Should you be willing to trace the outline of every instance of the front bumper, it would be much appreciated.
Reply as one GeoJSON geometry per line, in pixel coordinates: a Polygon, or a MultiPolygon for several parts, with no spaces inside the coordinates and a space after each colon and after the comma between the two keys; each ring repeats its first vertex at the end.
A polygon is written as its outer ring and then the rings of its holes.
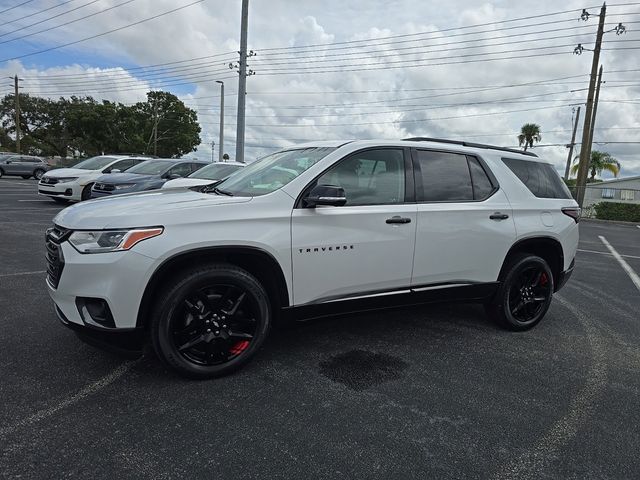
{"type": "Polygon", "coordinates": [[[51,184],[45,184],[40,181],[38,184],[38,194],[43,196],[63,198],[70,200],[80,200],[82,188],[80,185],[70,182],[51,184]]]}
{"type": "Polygon", "coordinates": [[[560,289],[564,287],[572,275],[575,265],[575,258],[571,263],[568,269],[560,273],[557,280],[555,287],[555,292],[559,291],[560,289]]]}
{"type": "Polygon", "coordinates": [[[145,288],[155,265],[155,260],[132,251],[116,252],[96,254],[80,254],[66,240],[59,245],[64,263],[59,276],[57,286],[46,280],[48,291],[57,308],[68,323],[82,327],[90,327],[104,332],[131,331],[136,328],[138,311],[145,288]],[[95,321],[83,305],[83,301],[87,300],[104,302],[109,313],[109,321],[101,324],[95,321]]]}
{"type": "Polygon", "coordinates": [[[93,327],[80,325],[70,322],[56,304],[55,311],[61,323],[68,328],[74,331],[79,338],[86,343],[110,352],[130,358],[138,358],[143,354],[144,338],[144,332],[141,328],[127,331],[106,331],[97,329],[93,327]]]}

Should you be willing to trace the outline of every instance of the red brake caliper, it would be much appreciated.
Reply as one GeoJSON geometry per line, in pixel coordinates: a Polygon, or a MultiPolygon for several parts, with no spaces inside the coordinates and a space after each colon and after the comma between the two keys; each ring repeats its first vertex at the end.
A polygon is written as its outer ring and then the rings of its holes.
{"type": "Polygon", "coordinates": [[[541,275],[540,280],[540,284],[543,286],[547,284],[548,280],[546,273],[543,272],[541,275]]]}
{"type": "Polygon", "coordinates": [[[234,355],[237,355],[241,353],[248,348],[250,342],[246,340],[242,340],[238,342],[230,349],[230,353],[234,355]]]}

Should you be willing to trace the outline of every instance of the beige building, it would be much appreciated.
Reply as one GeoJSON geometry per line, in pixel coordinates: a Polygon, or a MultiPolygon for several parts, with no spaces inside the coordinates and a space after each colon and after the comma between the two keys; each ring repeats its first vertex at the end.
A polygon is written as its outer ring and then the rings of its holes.
{"type": "Polygon", "coordinates": [[[640,204],[640,176],[635,176],[610,180],[597,183],[588,184],[585,191],[584,204],[585,207],[604,201],[623,203],[629,203],[640,204]]]}

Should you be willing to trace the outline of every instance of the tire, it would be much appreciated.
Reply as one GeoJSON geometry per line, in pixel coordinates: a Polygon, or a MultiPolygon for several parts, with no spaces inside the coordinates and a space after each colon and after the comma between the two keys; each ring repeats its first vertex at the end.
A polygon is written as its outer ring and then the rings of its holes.
{"type": "Polygon", "coordinates": [[[67,204],[68,202],[69,201],[63,198],[55,197],[49,197],[52,198],[56,203],[63,204],[67,204]]]}
{"type": "Polygon", "coordinates": [[[523,331],[531,329],[540,322],[545,315],[551,303],[554,289],[554,281],[552,272],[546,261],[540,257],[531,254],[521,253],[513,256],[508,262],[503,271],[501,284],[492,302],[486,305],[487,314],[501,326],[507,329],[515,331],[523,331]]]}
{"type": "MultiPolygon", "coordinates": [[[[36,180],[40,180],[44,174],[46,172],[42,169],[37,169],[33,171],[33,176],[36,180]]],[[[23,178],[25,178],[24,176],[23,178]]],[[[29,178],[28,176],[27,178],[29,178]]]]}
{"type": "Polygon", "coordinates": [[[192,379],[205,379],[223,376],[238,370],[253,358],[267,337],[271,324],[271,310],[267,293],[257,279],[244,270],[229,264],[210,264],[188,269],[175,276],[169,284],[155,296],[159,301],[153,312],[150,325],[151,344],[158,357],[169,367],[181,375],[192,379]]]}
{"type": "Polygon", "coordinates": [[[83,189],[81,193],[81,201],[85,201],[90,199],[91,197],[91,191],[93,184],[94,183],[91,183],[86,185],[83,189]]]}
{"type": "Polygon", "coordinates": [[[26,179],[30,179],[32,177],[29,175],[22,175],[21,177],[26,180],[26,179]]]}
{"type": "Polygon", "coordinates": [[[0,168],[0,178],[2,178],[4,174],[3,170],[0,168]]]}

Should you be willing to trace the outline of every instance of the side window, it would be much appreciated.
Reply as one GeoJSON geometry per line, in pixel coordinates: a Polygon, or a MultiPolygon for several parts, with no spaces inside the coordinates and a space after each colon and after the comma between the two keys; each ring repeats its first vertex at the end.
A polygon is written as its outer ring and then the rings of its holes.
{"type": "Polygon", "coordinates": [[[178,175],[182,177],[185,177],[191,173],[191,168],[189,163],[182,163],[177,165],[170,169],[169,174],[170,175],[178,175]]]}
{"type": "Polygon", "coordinates": [[[477,158],[469,156],[468,159],[471,175],[474,199],[477,200],[482,200],[488,198],[494,190],[494,186],[477,158]]]}
{"type": "Polygon", "coordinates": [[[191,163],[190,166],[190,173],[193,173],[206,165],[199,163],[191,163]]]}
{"type": "Polygon", "coordinates": [[[461,154],[431,151],[417,150],[417,158],[420,166],[423,189],[422,198],[418,198],[419,201],[426,201],[430,202],[443,201],[453,202],[458,201],[468,201],[473,200],[473,190],[470,172],[466,156],[461,154]]]}
{"type": "Polygon", "coordinates": [[[517,159],[503,158],[502,161],[526,186],[534,196],[541,198],[556,198],[565,199],[572,198],[568,189],[552,165],[546,163],[517,159]]]}
{"type": "Polygon", "coordinates": [[[342,160],[319,178],[317,182],[318,185],[332,185],[344,188],[347,199],[347,206],[363,205],[397,204],[405,202],[405,174],[403,149],[378,149],[361,152],[342,160]]]}
{"type": "Polygon", "coordinates": [[[132,159],[126,159],[119,161],[114,164],[110,167],[110,171],[116,169],[121,171],[122,172],[126,171],[128,168],[132,167],[135,163],[136,162],[132,159]]]}

